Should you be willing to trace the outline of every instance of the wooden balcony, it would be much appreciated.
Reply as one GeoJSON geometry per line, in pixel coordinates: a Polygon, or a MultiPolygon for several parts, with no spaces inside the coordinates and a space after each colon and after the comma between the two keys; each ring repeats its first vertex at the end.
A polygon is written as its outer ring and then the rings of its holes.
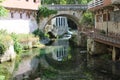
{"type": "Polygon", "coordinates": [[[105,34],[101,33],[97,30],[93,29],[94,30],[84,30],[86,35],[92,38],[96,41],[101,43],[113,46],[120,48],[120,34],[111,33],[105,34]]]}

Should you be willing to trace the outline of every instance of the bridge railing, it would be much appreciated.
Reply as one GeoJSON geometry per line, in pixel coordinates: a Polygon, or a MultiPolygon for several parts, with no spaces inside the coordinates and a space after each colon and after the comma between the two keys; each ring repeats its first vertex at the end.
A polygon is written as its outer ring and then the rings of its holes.
{"type": "Polygon", "coordinates": [[[85,10],[89,7],[86,5],[75,5],[71,4],[67,5],[58,5],[54,4],[56,5],[42,5],[50,9],[55,10],[85,10]]]}

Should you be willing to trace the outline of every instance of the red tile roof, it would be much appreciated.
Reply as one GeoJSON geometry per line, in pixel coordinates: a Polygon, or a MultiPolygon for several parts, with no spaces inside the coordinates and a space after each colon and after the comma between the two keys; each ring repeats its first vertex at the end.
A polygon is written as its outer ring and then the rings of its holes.
{"type": "Polygon", "coordinates": [[[35,0],[37,1],[35,3],[34,0],[27,0],[29,1],[23,0],[4,0],[6,1],[2,2],[2,6],[6,7],[7,8],[15,8],[24,9],[37,10],[40,4],[39,0],[35,0]]]}

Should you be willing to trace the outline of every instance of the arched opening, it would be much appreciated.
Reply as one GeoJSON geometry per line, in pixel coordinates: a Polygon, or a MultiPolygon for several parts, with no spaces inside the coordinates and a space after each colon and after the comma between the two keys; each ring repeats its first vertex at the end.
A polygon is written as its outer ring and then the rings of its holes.
{"type": "Polygon", "coordinates": [[[71,28],[73,30],[77,30],[77,26],[75,22],[72,20],[68,18],[68,24],[69,28],[71,28]]]}
{"type": "Polygon", "coordinates": [[[49,18],[49,19],[46,23],[44,28],[45,29],[43,30],[48,32],[46,33],[51,32],[55,35],[61,36],[62,35],[66,33],[72,34],[73,33],[69,31],[75,30],[73,31],[75,32],[76,31],[77,32],[79,25],[80,27],[79,19],[77,18],[73,15],[64,14],[60,14],[60,15],[53,16],[49,18]],[[46,30],[47,29],[49,30],[46,30]],[[56,32],[58,33],[55,33],[56,32]]]}

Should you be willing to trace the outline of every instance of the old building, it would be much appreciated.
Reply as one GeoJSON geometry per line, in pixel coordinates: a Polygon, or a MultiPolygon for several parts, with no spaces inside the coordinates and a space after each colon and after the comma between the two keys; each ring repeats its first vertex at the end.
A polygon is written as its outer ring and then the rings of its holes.
{"type": "Polygon", "coordinates": [[[95,16],[95,28],[101,30],[103,30],[107,33],[113,33],[117,34],[118,33],[119,35],[120,31],[120,0],[95,0],[90,3],[89,4],[89,9],[94,12],[95,16]]]}
{"type": "Polygon", "coordinates": [[[92,37],[93,35],[92,39],[93,37],[93,42],[89,44],[93,44],[93,43],[95,44],[91,46],[93,47],[91,50],[89,46],[88,51],[93,51],[94,53],[95,49],[98,50],[100,51],[98,52],[104,52],[106,50],[110,53],[111,51],[112,55],[112,59],[115,60],[118,56],[120,54],[116,54],[120,52],[119,48],[120,50],[120,0],[95,0],[91,1],[88,5],[88,9],[93,12],[93,13],[95,17],[95,27],[92,37]],[[99,48],[98,46],[99,44],[99,48]],[[96,49],[97,48],[99,49],[96,49]]]}
{"type": "Polygon", "coordinates": [[[35,15],[36,17],[36,12],[40,4],[40,0],[6,0],[4,1],[3,1],[1,5],[7,9],[9,10],[9,12],[7,16],[5,17],[1,17],[0,20],[0,29],[5,29],[9,32],[12,33],[10,32],[21,33],[29,33],[35,30],[38,26],[36,22],[35,15]]]}

